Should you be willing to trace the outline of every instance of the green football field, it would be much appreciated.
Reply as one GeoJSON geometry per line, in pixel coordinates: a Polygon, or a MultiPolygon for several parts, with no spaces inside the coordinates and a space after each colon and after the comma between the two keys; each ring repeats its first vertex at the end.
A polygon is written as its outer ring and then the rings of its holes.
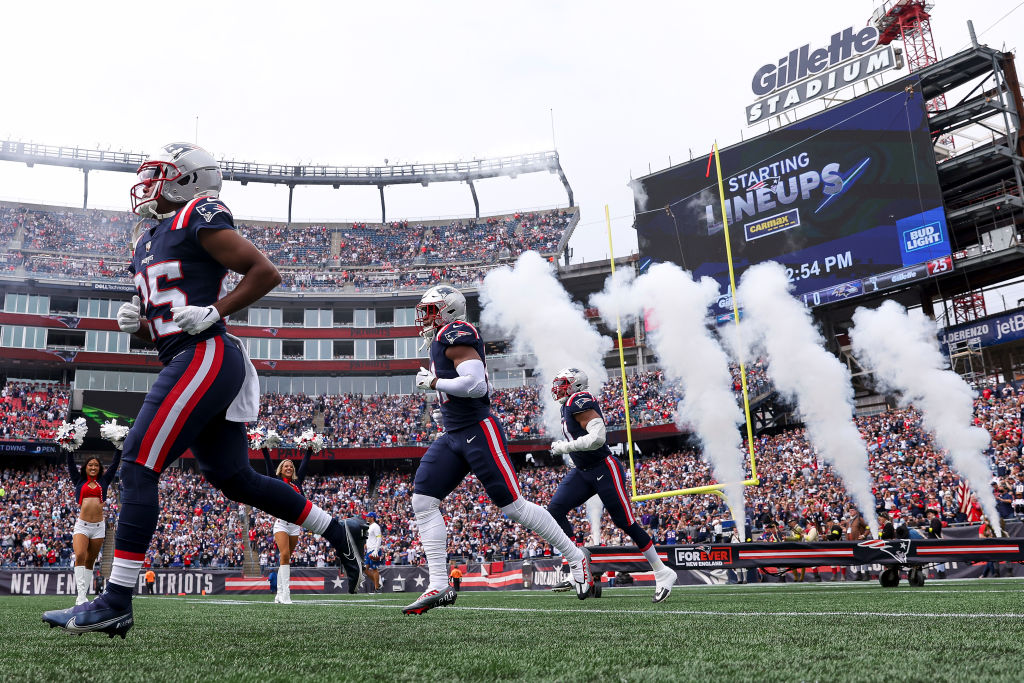
{"type": "Polygon", "coordinates": [[[273,605],[270,596],[188,597],[145,597],[135,599],[135,626],[124,641],[93,633],[75,637],[43,626],[41,611],[70,605],[69,597],[9,597],[0,599],[0,681],[120,681],[241,680],[261,681],[416,680],[434,681],[551,680],[580,681],[610,680],[891,681],[1024,680],[1024,581],[1009,579],[930,582],[923,588],[882,589],[875,583],[697,587],[678,587],[665,604],[650,604],[651,588],[604,589],[603,598],[580,601],[572,594],[538,592],[462,592],[456,606],[407,617],[400,610],[414,595],[296,597],[294,606],[273,605]]]}

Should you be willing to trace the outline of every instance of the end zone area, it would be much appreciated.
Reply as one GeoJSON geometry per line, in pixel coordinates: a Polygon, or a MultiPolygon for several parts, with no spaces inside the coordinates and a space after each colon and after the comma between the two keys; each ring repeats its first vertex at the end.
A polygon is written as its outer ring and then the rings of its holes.
{"type": "Polygon", "coordinates": [[[400,608],[416,597],[411,593],[321,598],[298,596],[292,606],[274,605],[270,596],[186,597],[139,597],[135,603],[136,624],[125,641],[92,634],[77,637],[46,628],[40,621],[41,611],[70,605],[67,597],[7,597],[0,599],[0,680],[122,681],[126,680],[441,680],[808,680],[1019,680],[1019,664],[1024,651],[1024,581],[1017,579],[929,581],[925,587],[883,589],[875,583],[784,584],[678,587],[666,603],[651,605],[652,587],[605,588],[602,599],[579,601],[572,594],[535,591],[461,593],[457,605],[418,616],[403,616],[400,608]]]}

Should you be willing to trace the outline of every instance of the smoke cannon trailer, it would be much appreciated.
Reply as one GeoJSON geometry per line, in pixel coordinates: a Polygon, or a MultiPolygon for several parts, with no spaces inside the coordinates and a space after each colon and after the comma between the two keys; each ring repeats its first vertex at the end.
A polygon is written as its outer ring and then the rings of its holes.
{"type": "MultiPolygon", "coordinates": [[[[925,580],[923,568],[938,563],[1014,562],[1024,564],[1024,538],[995,539],[906,539],[826,542],[722,543],[658,546],[658,552],[668,566],[678,570],[761,569],[785,571],[792,568],[830,566],[885,565],[878,582],[884,587],[893,587],[899,584],[901,570],[907,569],[910,586],[923,587],[925,580]]],[[[651,567],[636,547],[601,547],[589,547],[595,571],[648,572],[651,567]]]]}

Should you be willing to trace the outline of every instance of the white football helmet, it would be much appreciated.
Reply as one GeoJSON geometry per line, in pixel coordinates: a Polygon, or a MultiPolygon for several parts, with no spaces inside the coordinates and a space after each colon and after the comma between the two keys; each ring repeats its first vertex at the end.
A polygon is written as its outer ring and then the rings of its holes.
{"type": "Polygon", "coordinates": [[[156,200],[161,196],[170,202],[178,204],[187,202],[197,197],[217,197],[222,187],[222,173],[218,163],[208,151],[191,143],[180,142],[167,144],[156,154],[141,165],[136,172],[140,181],[131,188],[132,212],[144,217],[157,217],[156,200]]]}
{"type": "Polygon", "coordinates": [[[439,285],[427,290],[416,307],[416,323],[421,326],[421,335],[427,342],[431,342],[440,328],[456,320],[464,320],[466,316],[466,299],[460,291],[449,285],[439,285]]]}
{"type": "Polygon", "coordinates": [[[568,397],[577,392],[588,390],[588,376],[583,370],[576,368],[564,368],[557,373],[553,379],[551,389],[552,398],[560,404],[564,404],[568,397]]]}

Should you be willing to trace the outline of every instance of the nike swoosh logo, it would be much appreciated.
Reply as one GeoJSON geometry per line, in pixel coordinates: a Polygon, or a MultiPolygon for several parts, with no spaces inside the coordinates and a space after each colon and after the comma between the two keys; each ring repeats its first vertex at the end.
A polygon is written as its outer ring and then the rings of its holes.
{"type": "Polygon", "coordinates": [[[598,481],[602,480],[604,475],[599,475],[601,476],[596,477],[597,482],[598,481]]]}
{"type": "Polygon", "coordinates": [[[476,437],[476,435],[474,435],[474,436],[467,439],[466,443],[468,444],[472,442],[476,437]]]}

